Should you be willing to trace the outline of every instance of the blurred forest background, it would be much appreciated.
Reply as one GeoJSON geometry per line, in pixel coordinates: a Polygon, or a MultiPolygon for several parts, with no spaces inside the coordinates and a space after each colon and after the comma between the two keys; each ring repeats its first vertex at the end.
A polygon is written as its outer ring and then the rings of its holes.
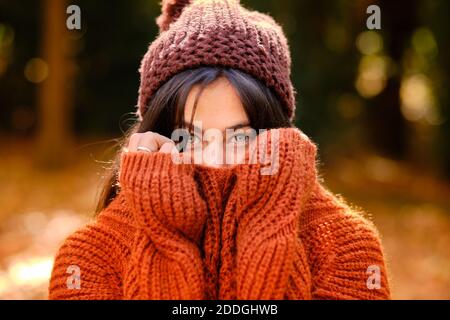
{"type": "MultiPolygon", "coordinates": [[[[450,0],[335,0],[240,0],[244,6],[271,14],[283,27],[289,40],[293,62],[292,79],[298,92],[297,125],[319,144],[322,175],[327,186],[366,212],[379,228],[387,257],[393,295],[397,299],[450,299],[450,108],[449,93],[450,69],[450,0]],[[374,3],[381,8],[381,30],[368,30],[366,8],[374,3]]],[[[158,31],[154,19],[161,13],[157,0],[109,1],[24,0],[20,1],[0,0],[0,299],[45,299],[54,254],[66,236],[92,218],[108,162],[115,152],[114,143],[133,122],[139,82],[138,68],[140,60],[158,31]],[[66,27],[66,7],[76,3],[81,9],[81,30],[69,31],[66,27]]]]}

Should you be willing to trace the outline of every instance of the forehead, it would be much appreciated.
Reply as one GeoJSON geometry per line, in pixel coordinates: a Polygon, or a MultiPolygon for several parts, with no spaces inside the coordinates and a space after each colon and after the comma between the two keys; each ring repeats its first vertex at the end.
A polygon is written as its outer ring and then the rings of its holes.
{"type": "Polygon", "coordinates": [[[214,128],[223,131],[227,128],[240,123],[245,123],[249,121],[239,96],[236,90],[227,79],[222,77],[207,86],[200,92],[201,86],[194,86],[189,93],[186,102],[184,117],[186,122],[190,122],[197,94],[200,93],[194,115],[193,121],[198,122],[197,126],[201,125],[203,130],[214,128]]]}

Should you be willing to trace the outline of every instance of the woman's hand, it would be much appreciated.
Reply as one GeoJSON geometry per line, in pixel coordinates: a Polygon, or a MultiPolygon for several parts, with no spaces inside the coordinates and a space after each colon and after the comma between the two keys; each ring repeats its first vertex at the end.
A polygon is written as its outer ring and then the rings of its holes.
{"type": "Polygon", "coordinates": [[[124,151],[127,152],[135,152],[140,151],[155,152],[170,153],[176,150],[174,141],[160,134],[148,131],[144,133],[135,133],[131,135],[127,146],[124,151]]]}
{"type": "Polygon", "coordinates": [[[173,141],[157,133],[151,132],[133,134],[130,138],[129,142],[122,155],[121,168],[119,174],[119,182],[130,204],[134,210],[137,221],[148,230],[159,229],[158,234],[166,233],[170,238],[184,236],[195,242],[199,241],[206,217],[206,205],[198,193],[197,186],[193,176],[195,167],[187,162],[178,163],[176,155],[180,158],[184,153],[179,153],[173,141]]]}

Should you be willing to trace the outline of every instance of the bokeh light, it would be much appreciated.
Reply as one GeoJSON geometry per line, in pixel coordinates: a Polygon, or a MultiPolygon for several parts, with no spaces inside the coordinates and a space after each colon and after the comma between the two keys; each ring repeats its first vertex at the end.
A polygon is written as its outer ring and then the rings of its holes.
{"type": "Polygon", "coordinates": [[[357,79],[355,84],[356,88],[361,96],[365,98],[373,97],[379,94],[384,88],[386,84],[387,79],[387,75],[388,61],[386,57],[373,55],[368,55],[361,58],[358,71],[359,71],[357,79]]]}
{"type": "Polygon", "coordinates": [[[42,82],[47,78],[49,73],[49,69],[48,65],[43,59],[37,58],[33,58],[28,61],[26,65],[24,70],[24,74],[27,80],[29,81],[37,84],[42,82]]]}
{"type": "Polygon", "coordinates": [[[434,36],[432,32],[429,28],[425,27],[421,27],[415,31],[412,37],[412,43],[413,47],[417,53],[428,56],[433,57],[437,55],[438,49],[436,41],[434,36]]]}
{"type": "Polygon", "coordinates": [[[410,121],[417,121],[423,119],[427,120],[431,124],[437,124],[439,121],[439,117],[436,105],[436,101],[434,95],[433,96],[432,84],[429,78],[422,74],[416,74],[403,79],[400,90],[401,104],[401,111],[405,118],[410,121]]]}
{"type": "Polygon", "coordinates": [[[383,39],[380,34],[374,31],[364,31],[357,36],[356,43],[357,47],[360,52],[365,55],[371,55],[379,53],[383,50],[383,39]]]}

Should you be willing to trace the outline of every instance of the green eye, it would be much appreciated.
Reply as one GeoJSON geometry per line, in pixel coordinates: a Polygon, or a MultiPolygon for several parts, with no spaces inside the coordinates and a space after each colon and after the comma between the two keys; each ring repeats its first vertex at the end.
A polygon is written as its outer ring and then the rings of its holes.
{"type": "Polygon", "coordinates": [[[237,134],[232,137],[231,138],[231,143],[240,144],[238,145],[245,144],[249,141],[249,136],[243,133],[238,133],[240,134],[237,134]]]}
{"type": "Polygon", "coordinates": [[[196,144],[200,142],[201,141],[199,137],[194,134],[189,134],[189,135],[187,139],[188,140],[187,143],[190,144],[196,144]]]}

